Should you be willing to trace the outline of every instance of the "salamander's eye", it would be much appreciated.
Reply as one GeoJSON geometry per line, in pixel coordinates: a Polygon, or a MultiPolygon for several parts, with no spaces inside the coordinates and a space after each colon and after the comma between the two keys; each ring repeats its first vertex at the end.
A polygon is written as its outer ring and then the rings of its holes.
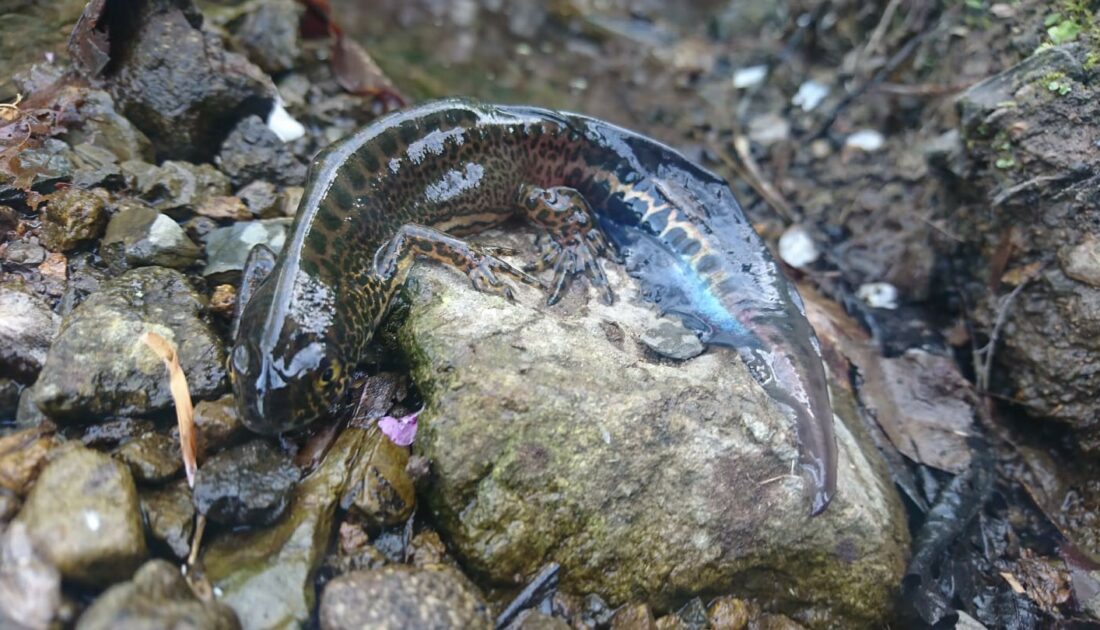
{"type": "Polygon", "coordinates": [[[339,362],[329,358],[324,358],[319,366],[319,370],[316,374],[316,384],[318,389],[329,390],[337,382],[341,375],[339,362]]]}

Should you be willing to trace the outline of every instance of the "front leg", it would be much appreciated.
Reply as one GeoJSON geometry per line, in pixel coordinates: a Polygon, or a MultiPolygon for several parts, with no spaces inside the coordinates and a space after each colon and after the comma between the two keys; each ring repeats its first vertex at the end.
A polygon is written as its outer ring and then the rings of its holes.
{"type": "Polygon", "coordinates": [[[392,286],[396,286],[403,282],[413,259],[417,258],[433,260],[465,273],[476,290],[504,296],[510,300],[515,298],[512,287],[500,279],[499,274],[508,275],[525,283],[540,285],[539,281],[523,271],[498,258],[497,254],[510,253],[500,248],[475,246],[441,231],[422,225],[409,223],[402,226],[390,241],[376,252],[374,263],[375,273],[392,286]]]}
{"type": "Polygon", "coordinates": [[[529,219],[544,230],[547,238],[538,261],[524,268],[528,271],[539,271],[552,267],[554,272],[553,289],[546,303],[552,305],[561,299],[573,276],[583,273],[600,292],[605,303],[612,304],[614,297],[599,260],[601,256],[611,256],[611,250],[597,223],[589,204],[577,190],[567,187],[542,188],[529,185],[521,187],[519,200],[521,209],[529,219]]]}

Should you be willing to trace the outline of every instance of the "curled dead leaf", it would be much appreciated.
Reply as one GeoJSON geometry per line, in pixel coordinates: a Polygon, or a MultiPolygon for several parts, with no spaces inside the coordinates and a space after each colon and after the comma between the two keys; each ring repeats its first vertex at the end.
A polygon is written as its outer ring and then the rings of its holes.
{"type": "Polygon", "coordinates": [[[186,379],[174,347],[160,335],[150,330],[141,335],[141,340],[163,360],[169,373],[171,395],[175,404],[180,437],[180,446],[189,487],[194,487],[194,479],[197,468],[197,453],[193,406],[186,379]]]}

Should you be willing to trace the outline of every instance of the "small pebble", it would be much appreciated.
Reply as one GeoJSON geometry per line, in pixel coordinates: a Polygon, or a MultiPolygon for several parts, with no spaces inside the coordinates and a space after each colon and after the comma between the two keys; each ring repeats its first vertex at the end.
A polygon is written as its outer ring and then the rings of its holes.
{"type": "Polygon", "coordinates": [[[641,342],[652,351],[664,357],[680,361],[690,359],[702,354],[704,347],[696,334],[685,327],[682,323],[669,319],[662,319],[654,326],[641,335],[641,342]]]}
{"type": "Polygon", "coordinates": [[[802,224],[796,224],[789,227],[780,238],[778,244],[780,257],[785,262],[795,268],[803,268],[815,262],[821,255],[807,229],[802,224]]]}
{"type": "Polygon", "coordinates": [[[733,79],[734,87],[738,89],[745,89],[757,86],[763,82],[767,75],[767,65],[758,65],[738,69],[734,72],[733,79]]]}
{"type": "Polygon", "coordinates": [[[234,311],[237,297],[237,292],[235,286],[228,284],[221,284],[216,286],[210,298],[209,307],[211,311],[223,316],[232,315],[234,311]]]}
{"type": "Polygon", "coordinates": [[[825,99],[829,92],[829,87],[819,82],[812,80],[807,80],[800,86],[798,91],[792,99],[792,104],[801,108],[807,112],[814,110],[825,99]]]}
{"type": "Polygon", "coordinates": [[[880,282],[862,284],[857,291],[857,296],[871,307],[892,310],[897,308],[898,292],[896,287],[890,283],[880,282]]]}
{"type": "Polygon", "coordinates": [[[885,143],[885,139],[881,133],[875,130],[869,129],[865,129],[856,132],[848,136],[845,142],[845,146],[867,152],[875,152],[882,148],[885,143]]]}

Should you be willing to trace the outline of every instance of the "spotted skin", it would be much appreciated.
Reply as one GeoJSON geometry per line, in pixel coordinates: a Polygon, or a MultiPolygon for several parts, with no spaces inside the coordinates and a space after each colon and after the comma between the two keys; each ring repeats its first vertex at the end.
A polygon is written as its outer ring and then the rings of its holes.
{"type": "Polygon", "coordinates": [[[802,466],[812,483],[812,513],[823,511],[836,489],[836,449],[831,406],[816,337],[806,320],[801,301],[743,215],[726,182],[656,141],[592,118],[529,107],[488,105],[454,99],[428,103],[387,116],[321,152],[314,160],[290,237],[269,276],[257,287],[243,310],[229,365],[243,422],[255,431],[272,434],[296,428],[334,412],[351,368],[359,361],[414,257],[429,258],[463,270],[478,288],[508,296],[506,278],[531,282],[525,272],[506,265],[489,250],[473,248],[452,236],[480,231],[516,216],[527,217],[550,235],[533,269],[555,268],[550,300],[557,299],[571,276],[584,273],[609,302],[612,298],[598,258],[612,254],[608,241],[628,259],[628,271],[652,288],[658,305],[696,323],[709,343],[734,346],[765,390],[788,410],[799,432],[802,466]]]}

